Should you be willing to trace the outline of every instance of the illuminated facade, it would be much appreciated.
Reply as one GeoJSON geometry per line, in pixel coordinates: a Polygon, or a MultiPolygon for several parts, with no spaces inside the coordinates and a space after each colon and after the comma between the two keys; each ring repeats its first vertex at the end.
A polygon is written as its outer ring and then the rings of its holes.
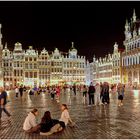
{"type": "Polygon", "coordinates": [[[109,54],[107,55],[103,58],[100,57],[99,59],[95,58],[95,56],[94,56],[92,64],[91,62],[90,65],[91,72],[90,72],[91,77],[91,81],[94,83],[100,82],[104,83],[102,82],[107,82],[111,83],[116,84],[120,82],[121,82],[121,66],[120,68],[121,62],[120,64],[121,60],[121,57],[120,52],[119,52],[117,43],[115,43],[114,46],[114,50],[112,54],[109,54]]]}
{"type": "Polygon", "coordinates": [[[86,75],[85,73],[86,77],[86,85],[90,85],[91,79],[91,74],[90,67],[91,69],[90,64],[88,60],[86,63],[86,75]]]}
{"type": "Polygon", "coordinates": [[[90,63],[90,71],[91,79],[90,77],[91,81],[91,82],[95,83],[94,84],[98,82],[99,82],[99,70],[98,72],[99,66],[98,60],[99,62],[99,60],[95,58],[95,57],[94,55],[93,61],[94,62],[90,63]]]}
{"type": "Polygon", "coordinates": [[[129,23],[127,19],[126,21],[125,28],[125,38],[124,42],[125,50],[122,54],[122,79],[123,83],[140,84],[140,52],[140,22],[137,18],[136,16],[135,9],[133,13],[132,19],[129,23]]]}
{"type": "Polygon", "coordinates": [[[47,53],[49,52],[44,48],[39,54],[38,51],[34,50],[32,46],[29,46],[29,49],[25,50],[22,49],[22,44],[18,42],[17,42],[14,47],[14,51],[10,51],[7,47],[7,43],[4,48],[5,49],[1,49],[2,51],[1,59],[2,63],[2,67],[1,85],[5,85],[13,87],[21,85],[29,86],[31,87],[38,86],[42,86],[60,84],[58,85],[65,84],[71,84],[75,83],[80,84],[85,84],[86,80],[86,61],[85,57],[77,55],[77,51],[74,47],[74,43],[72,43],[72,46],[68,53],[68,55],[62,55],[60,51],[56,48],[51,54],[47,53]]]}
{"type": "Polygon", "coordinates": [[[114,45],[114,50],[112,56],[112,67],[113,65],[112,70],[112,83],[120,83],[121,81],[121,53],[118,49],[118,45],[116,42],[114,45]]]}
{"type": "Polygon", "coordinates": [[[13,56],[11,51],[7,48],[7,43],[2,51],[2,61],[3,75],[3,82],[4,86],[8,86],[12,87],[13,85],[13,56]]]}
{"type": "Polygon", "coordinates": [[[90,74],[90,69],[89,64],[86,60],[85,56],[79,56],[77,50],[74,46],[74,42],[72,42],[72,45],[67,54],[66,52],[65,55],[56,48],[53,52],[49,54],[47,50],[45,48],[39,53],[31,46],[26,50],[22,50],[22,44],[18,42],[16,43],[15,43],[13,51],[9,50],[6,43],[4,48],[3,50],[2,40],[1,27],[1,23],[0,25],[0,86],[8,86],[13,87],[23,85],[32,87],[37,86],[42,86],[60,84],[58,85],[65,84],[86,84],[90,77],[89,72],[90,74]]]}
{"type": "Polygon", "coordinates": [[[58,49],[59,48],[55,48],[54,52],[52,53],[51,62],[51,71],[50,80],[51,84],[61,84],[63,80],[63,73],[62,68],[63,64],[62,66],[63,57],[58,49]]]}
{"type": "Polygon", "coordinates": [[[12,53],[13,57],[13,61],[12,59],[13,67],[13,85],[16,86],[14,85],[19,85],[23,84],[24,76],[24,53],[25,53],[22,49],[22,44],[18,42],[17,42],[14,47],[13,54],[12,53]]]}
{"type": "Polygon", "coordinates": [[[51,68],[51,61],[50,56],[47,50],[44,48],[41,52],[38,58],[38,62],[39,76],[39,86],[42,86],[40,85],[45,86],[47,83],[47,85],[50,84],[50,80],[51,68]]]}
{"type": "Polygon", "coordinates": [[[99,82],[107,82],[112,83],[113,82],[112,79],[112,58],[111,54],[108,54],[107,56],[98,60],[99,65],[98,66],[98,71],[99,77],[98,75],[99,79],[99,82]]]}
{"type": "Polygon", "coordinates": [[[63,58],[63,81],[69,84],[75,83],[84,84],[85,84],[86,80],[86,61],[85,57],[77,55],[77,49],[75,49],[74,44],[74,42],[72,42],[72,44],[71,48],[68,53],[69,54],[64,57],[63,58]]]}
{"type": "Polygon", "coordinates": [[[29,46],[29,49],[27,49],[24,55],[24,85],[33,86],[39,86],[39,76],[38,61],[38,52],[34,50],[32,46],[29,46]]]}

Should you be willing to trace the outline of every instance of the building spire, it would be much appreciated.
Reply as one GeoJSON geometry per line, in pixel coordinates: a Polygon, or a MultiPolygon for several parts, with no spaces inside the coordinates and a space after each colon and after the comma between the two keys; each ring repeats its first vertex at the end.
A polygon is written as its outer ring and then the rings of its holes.
{"type": "Polygon", "coordinates": [[[114,47],[114,52],[117,52],[118,50],[118,46],[117,42],[115,42],[114,47]]]}
{"type": "Polygon", "coordinates": [[[7,49],[7,41],[5,44],[5,49],[7,49]]]}
{"type": "Polygon", "coordinates": [[[133,11],[133,16],[132,19],[133,17],[133,22],[136,22],[136,17],[135,8],[133,11]]]}
{"type": "Polygon", "coordinates": [[[72,48],[74,48],[74,42],[70,42],[72,43],[72,48]]]}
{"type": "Polygon", "coordinates": [[[126,18],[125,30],[126,31],[130,30],[129,29],[129,24],[127,19],[126,18]]]}

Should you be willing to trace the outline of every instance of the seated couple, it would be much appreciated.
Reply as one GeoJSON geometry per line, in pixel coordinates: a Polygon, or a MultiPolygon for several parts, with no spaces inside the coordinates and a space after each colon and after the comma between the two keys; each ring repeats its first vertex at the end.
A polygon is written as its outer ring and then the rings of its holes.
{"type": "Polygon", "coordinates": [[[40,124],[36,124],[36,117],[38,114],[38,110],[36,109],[32,109],[34,110],[30,112],[26,118],[25,121],[23,125],[23,129],[27,132],[29,133],[38,132],[40,131],[40,135],[50,135],[54,133],[62,131],[69,122],[73,125],[74,125],[74,124],[71,119],[69,115],[68,109],[66,104],[62,104],[61,108],[62,112],[60,120],[52,119],[51,116],[50,112],[48,111],[45,112],[43,118],[42,116],[41,122],[40,124]]]}

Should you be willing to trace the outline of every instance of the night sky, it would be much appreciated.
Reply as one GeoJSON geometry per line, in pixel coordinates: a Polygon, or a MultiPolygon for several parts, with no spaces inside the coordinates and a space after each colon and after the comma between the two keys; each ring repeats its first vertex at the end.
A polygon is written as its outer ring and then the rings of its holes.
{"type": "Polygon", "coordinates": [[[44,47],[51,52],[56,47],[60,49],[60,51],[67,52],[71,45],[71,41],[75,41],[75,46],[78,50],[78,54],[84,55],[91,61],[94,54],[98,57],[102,57],[109,52],[111,53],[113,49],[114,42],[118,42],[120,48],[123,48],[124,32],[124,27],[126,18],[131,19],[133,12],[134,7],[136,10],[137,17],[140,17],[140,2],[95,2],[88,1],[90,2],[46,2],[24,2],[0,2],[0,21],[3,26],[2,30],[3,36],[3,43],[8,42],[8,47],[12,50],[15,42],[19,42],[23,44],[23,48],[26,49],[30,44],[36,49],[42,50],[44,47]]]}

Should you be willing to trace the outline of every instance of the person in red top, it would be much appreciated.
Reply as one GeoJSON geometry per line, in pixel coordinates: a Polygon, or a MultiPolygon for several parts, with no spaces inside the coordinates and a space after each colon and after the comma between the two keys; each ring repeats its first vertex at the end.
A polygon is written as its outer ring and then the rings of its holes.
{"type": "Polygon", "coordinates": [[[60,94],[60,88],[61,87],[57,86],[56,91],[57,98],[57,102],[59,102],[60,94]]]}

